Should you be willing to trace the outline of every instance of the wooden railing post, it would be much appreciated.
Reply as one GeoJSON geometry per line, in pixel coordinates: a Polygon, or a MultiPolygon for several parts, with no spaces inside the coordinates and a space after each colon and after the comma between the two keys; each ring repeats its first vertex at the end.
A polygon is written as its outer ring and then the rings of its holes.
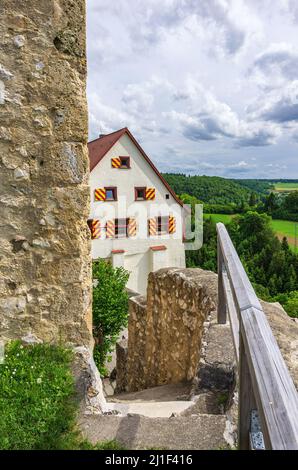
{"type": "Polygon", "coordinates": [[[227,313],[226,300],[224,291],[223,278],[223,273],[224,265],[222,253],[219,238],[218,236],[217,241],[217,260],[218,282],[218,299],[217,316],[217,320],[219,324],[224,324],[226,323],[227,313]]]}
{"type": "Polygon", "coordinates": [[[242,337],[240,331],[239,346],[239,384],[238,417],[238,444],[240,450],[248,450],[250,441],[249,436],[250,430],[251,412],[256,406],[252,383],[247,359],[244,345],[242,337]]]}
{"type": "Polygon", "coordinates": [[[298,450],[298,395],[293,381],[261,305],[226,229],[223,224],[217,223],[218,243],[218,323],[225,323],[228,312],[236,352],[239,345],[239,449],[247,449],[251,446],[258,449],[264,448],[278,450],[298,450]]]}

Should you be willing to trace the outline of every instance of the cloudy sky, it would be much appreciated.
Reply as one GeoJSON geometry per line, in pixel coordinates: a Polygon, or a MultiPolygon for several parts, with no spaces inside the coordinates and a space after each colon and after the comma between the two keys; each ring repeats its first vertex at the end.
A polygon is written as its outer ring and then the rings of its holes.
{"type": "Polygon", "coordinates": [[[128,127],[161,171],[179,172],[241,178],[298,178],[298,0],[87,0],[88,62],[88,90],[90,139],[126,126],[128,127]]]}

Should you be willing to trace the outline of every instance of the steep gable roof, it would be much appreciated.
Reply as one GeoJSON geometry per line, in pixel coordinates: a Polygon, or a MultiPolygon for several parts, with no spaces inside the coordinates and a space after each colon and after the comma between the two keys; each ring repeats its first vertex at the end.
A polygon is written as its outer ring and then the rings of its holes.
{"type": "Polygon", "coordinates": [[[118,140],[125,134],[127,134],[156,174],[168,190],[179,205],[183,207],[183,202],[179,199],[173,190],[164,178],[157,169],[153,163],[133,136],[127,127],[126,127],[114,132],[98,138],[88,143],[89,156],[90,164],[90,171],[92,171],[95,167],[118,140]]]}
{"type": "Polygon", "coordinates": [[[124,128],[109,134],[105,135],[94,140],[88,143],[89,156],[90,164],[90,172],[97,165],[104,156],[128,129],[124,128]]]}

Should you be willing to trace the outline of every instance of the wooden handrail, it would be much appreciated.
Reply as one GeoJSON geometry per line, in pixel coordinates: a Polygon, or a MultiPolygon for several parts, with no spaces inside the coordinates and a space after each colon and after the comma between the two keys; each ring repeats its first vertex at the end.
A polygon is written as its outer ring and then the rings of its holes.
{"type": "Polygon", "coordinates": [[[239,446],[241,450],[250,448],[251,419],[253,413],[259,415],[262,434],[266,449],[287,450],[294,449],[298,450],[298,395],[294,384],[263,310],[225,227],[222,223],[217,223],[218,243],[218,323],[225,323],[228,312],[237,362],[239,366],[239,419],[238,424],[239,446]]]}

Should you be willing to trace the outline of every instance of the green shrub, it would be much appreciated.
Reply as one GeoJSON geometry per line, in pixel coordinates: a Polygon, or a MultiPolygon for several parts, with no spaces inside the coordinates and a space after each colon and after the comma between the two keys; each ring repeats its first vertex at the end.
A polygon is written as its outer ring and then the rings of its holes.
{"type": "Polygon", "coordinates": [[[70,368],[70,363],[72,359],[72,352],[59,347],[41,344],[32,346],[23,347],[20,342],[16,341],[7,345],[5,353],[5,361],[0,367],[0,449],[58,449],[71,446],[76,436],[71,431],[75,423],[76,405],[74,399],[74,382],[70,368]]]}
{"type": "Polygon", "coordinates": [[[289,293],[284,294],[280,294],[276,296],[271,300],[273,301],[280,302],[285,310],[288,314],[290,316],[294,318],[298,318],[298,292],[297,290],[289,293]]]}
{"type": "Polygon", "coordinates": [[[121,267],[113,268],[112,265],[101,259],[93,262],[93,279],[94,283],[93,292],[93,332],[95,340],[94,357],[96,363],[102,375],[106,375],[104,365],[118,338],[120,332],[127,325],[128,311],[128,296],[125,287],[128,280],[129,274],[125,269],[121,267]]]}

